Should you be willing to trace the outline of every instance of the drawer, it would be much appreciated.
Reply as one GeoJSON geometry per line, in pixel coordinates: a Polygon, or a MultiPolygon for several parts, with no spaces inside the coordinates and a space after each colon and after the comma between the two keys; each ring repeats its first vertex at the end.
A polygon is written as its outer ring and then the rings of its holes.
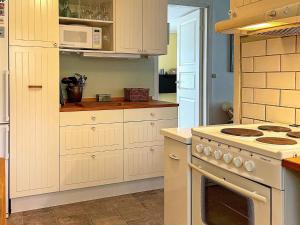
{"type": "Polygon", "coordinates": [[[165,120],[149,121],[133,122],[129,122],[124,124],[124,142],[125,148],[132,148],[148,146],[161,145],[163,145],[164,139],[164,137],[160,134],[160,130],[164,128],[173,128],[177,127],[177,119],[172,119],[174,120],[165,120]]]}
{"type": "Polygon", "coordinates": [[[123,110],[103,110],[99,111],[90,111],[70,112],[61,112],[60,115],[60,126],[79,125],[89,124],[110,123],[122,123],[123,121],[123,110]]]}
{"type": "Polygon", "coordinates": [[[129,149],[124,149],[124,180],[129,181],[143,179],[163,176],[164,172],[164,151],[163,146],[154,146],[152,147],[148,147],[129,149]]]}
{"type": "Polygon", "coordinates": [[[118,183],[123,181],[123,150],[119,150],[117,151],[113,151],[96,153],[71,155],[63,156],[60,157],[60,191],[89,187],[107,184],[118,183]]]}
{"type": "Polygon", "coordinates": [[[123,149],[123,123],[115,123],[113,124],[104,124],[92,125],[72,126],[60,127],[60,155],[94,152],[113,150],[123,149]]]}
{"type": "Polygon", "coordinates": [[[124,110],[124,121],[127,122],[135,121],[154,120],[174,119],[178,118],[178,108],[176,107],[167,107],[165,108],[150,108],[136,109],[132,109],[124,110]]]}

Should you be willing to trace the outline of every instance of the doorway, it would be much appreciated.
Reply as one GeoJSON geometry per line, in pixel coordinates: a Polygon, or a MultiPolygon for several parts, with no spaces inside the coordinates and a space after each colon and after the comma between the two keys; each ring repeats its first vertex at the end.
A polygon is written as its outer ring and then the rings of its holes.
{"type": "Polygon", "coordinates": [[[179,104],[178,117],[178,126],[181,128],[185,128],[196,127],[204,123],[205,107],[203,101],[206,85],[202,85],[205,80],[205,76],[202,75],[205,73],[204,58],[206,57],[205,36],[206,16],[205,9],[199,7],[179,5],[174,5],[170,4],[168,7],[168,20],[170,27],[168,54],[164,56],[160,56],[158,60],[159,74],[159,97],[161,101],[176,102],[179,104]]]}

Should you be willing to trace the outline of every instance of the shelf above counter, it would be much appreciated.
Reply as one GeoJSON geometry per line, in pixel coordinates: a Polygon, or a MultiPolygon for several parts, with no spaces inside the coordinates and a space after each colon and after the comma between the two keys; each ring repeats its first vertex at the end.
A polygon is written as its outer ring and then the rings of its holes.
{"type": "Polygon", "coordinates": [[[109,26],[114,24],[114,22],[112,21],[95,20],[91,19],[85,19],[75,18],[65,17],[61,17],[59,18],[59,22],[60,24],[69,25],[73,25],[71,24],[78,25],[84,25],[94,27],[104,27],[109,26]]]}

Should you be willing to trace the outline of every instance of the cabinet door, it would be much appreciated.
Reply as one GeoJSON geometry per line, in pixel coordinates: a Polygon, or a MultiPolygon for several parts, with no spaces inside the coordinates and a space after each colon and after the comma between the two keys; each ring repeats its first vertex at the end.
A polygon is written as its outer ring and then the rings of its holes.
{"type": "Polygon", "coordinates": [[[29,46],[56,47],[59,39],[59,11],[58,0],[21,0],[9,0],[9,7],[10,45],[29,46]]]}
{"type": "Polygon", "coordinates": [[[10,93],[11,115],[11,134],[10,138],[11,142],[10,153],[10,182],[10,193],[12,198],[20,197],[39,194],[58,191],[59,189],[59,81],[59,64],[59,54],[58,49],[54,48],[26,47],[10,47],[11,95],[10,93]]]}
{"type": "Polygon", "coordinates": [[[167,54],[168,37],[167,16],[167,0],[143,0],[143,54],[155,54],[159,55],[167,54]]]}
{"type": "Polygon", "coordinates": [[[125,149],[124,156],[124,177],[125,181],[128,181],[156,177],[163,176],[163,146],[155,146],[153,147],[149,147],[129,149],[125,149]]]}
{"type": "Polygon", "coordinates": [[[116,0],[116,51],[122,53],[141,53],[142,49],[142,44],[143,35],[142,31],[143,27],[143,15],[142,8],[143,0],[116,0]]]}
{"type": "Polygon", "coordinates": [[[172,128],[177,127],[177,119],[173,119],[175,120],[165,120],[151,121],[133,122],[129,122],[124,124],[124,142],[125,148],[133,148],[158,145],[163,145],[163,137],[160,133],[160,130],[164,128],[172,128]]]}
{"type": "Polygon", "coordinates": [[[60,191],[67,190],[78,188],[90,187],[99,185],[123,182],[123,150],[119,150],[117,151],[112,151],[96,153],[84,154],[67,155],[61,157],[60,166],[61,169],[60,174],[60,191]]]}
{"type": "Polygon", "coordinates": [[[113,150],[123,149],[123,123],[117,123],[115,124],[104,124],[96,125],[74,126],[60,127],[60,155],[94,152],[113,150]]]}

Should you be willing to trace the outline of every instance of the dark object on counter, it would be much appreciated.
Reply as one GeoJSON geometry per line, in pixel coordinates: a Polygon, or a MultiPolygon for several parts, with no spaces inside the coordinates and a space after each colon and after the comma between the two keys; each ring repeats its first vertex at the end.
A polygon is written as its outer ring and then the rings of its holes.
{"type": "Polygon", "coordinates": [[[177,87],[176,83],[177,77],[176,75],[160,75],[159,78],[159,93],[176,93],[177,91],[177,87]]]}
{"type": "Polygon", "coordinates": [[[85,85],[87,78],[85,75],[81,75],[77,73],[73,75],[75,76],[63,78],[62,81],[63,84],[67,85],[66,88],[67,93],[68,97],[68,102],[72,103],[81,102],[83,93],[83,88],[85,85]]]}
{"type": "Polygon", "coordinates": [[[81,102],[82,99],[83,87],[78,85],[76,86],[68,86],[66,87],[68,98],[68,102],[72,103],[81,102]]]}
{"type": "Polygon", "coordinates": [[[112,102],[112,99],[110,94],[97,94],[96,96],[97,102],[112,102]]]}
{"type": "Polygon", "coordinates": [[[136,102],[145,102],[149,101],[149,89],[143,88],[124,88],[124,95],[125,101],[136,102]]]}

